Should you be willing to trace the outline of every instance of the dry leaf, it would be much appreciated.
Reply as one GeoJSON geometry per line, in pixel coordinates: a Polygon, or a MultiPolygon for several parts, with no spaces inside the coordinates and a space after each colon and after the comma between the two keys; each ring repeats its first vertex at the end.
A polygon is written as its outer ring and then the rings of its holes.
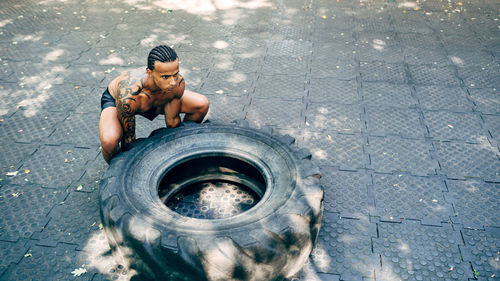
{"type": "Polygon", "coordinates": [[[82,268],[75,269],[75,270],[71,272],[74,275],[72,276],[77,276],[77,277],[82,275],[83,274],[87,272],[87,270],[86,269],[82,267],[82,268]]]}
{"type": "Polygon", "coordinates": [[[8,176],[16,176],[18,173],[18,171],[13,171],[15,172],[9,172],[5,175],[8,176]]]}
{"type": "Polygon", "coordinates": [[[23,256],[25,257],[32,257],[32,254],[30,253],[28,253],[23,256]]]}
{"type": "Polygon", "coordinates": [[[25,170],[25,174],[27,174],[31,172],[29,171],[31,170],[27,169],[25,170]]]}
{"type": "Polygon", "coordinates": [[[84,188],[82,187],[84,186],[80,185],[75,189],[78,191],[82,190],[84,188]]]}

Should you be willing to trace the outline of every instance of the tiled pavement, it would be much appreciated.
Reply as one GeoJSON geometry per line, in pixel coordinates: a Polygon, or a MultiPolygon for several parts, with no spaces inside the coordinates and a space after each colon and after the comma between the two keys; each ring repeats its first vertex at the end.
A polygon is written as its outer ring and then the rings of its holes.
{"type": "MultiPolygon", "coordinates": [[[[493,0],[423,0],[417,1],[383,0],[235,0],[221,1],[63,0],[25,1],[3,0],[0,6],[0,280],[82,280],[129,279],[132,274],[123,263],[118,265],[109,252],[100,226],[97,197],[98,181],[107,167],[100,155],[98,133],[99,98],[107,83],[121,70],[128,67],[145,67],[147,52],[158,43],[173,45],[182,60],[181,69],[189,88],[207,95],[212,103],[210,118],[225,121],[245,119],[255,126],[269,125],[296,138],[300,146],[310,149],[323,174],[322,182],[325,189],[325,214],[318,244],[304,270],[295,277],[300,280],[491,280],[500,278],[500,53],[500,2],[493,0]],[[86,273],[75,277],[72,271],[83,268],[86,273]]],[[[162,121],[138,119],[138,136],[147,136],[152,129],[162,126],[162,121]]]]}

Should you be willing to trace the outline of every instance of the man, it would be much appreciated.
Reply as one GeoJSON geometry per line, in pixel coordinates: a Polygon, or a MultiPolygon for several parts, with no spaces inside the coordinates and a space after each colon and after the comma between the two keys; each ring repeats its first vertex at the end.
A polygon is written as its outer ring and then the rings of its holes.
{"type": "Polygon", "coordinates": [[[179,62],[176,52],[168,46],[161,45],[152,49],[148,57],[147,69],[136,69],[122,73],[109,84],[101,99],[101,112],[99,124],[99,130],[103,156],[108,165],[114,155],[122,150],[126,150],[128,145],[135,140],[135,115],[139,114],[151,120],[160,114],[164,114],[166,126],[173,128],[179,125],[181,121],[179,114],[185,112],[184,121],[202,122],[208,111],[209,105],[208,99],[202,95],[185,89],[185,81],[179,73],[179,62]],[[119,144],[121,141],[121,149],[119,144]]]}

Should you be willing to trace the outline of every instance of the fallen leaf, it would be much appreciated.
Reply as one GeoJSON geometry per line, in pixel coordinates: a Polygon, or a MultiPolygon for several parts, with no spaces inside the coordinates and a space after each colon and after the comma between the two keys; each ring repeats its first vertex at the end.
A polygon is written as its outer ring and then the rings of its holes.
{"type": "Polygon", "coordinates": [[[71,150],[67,150],[66,153],[67,154],[71,153],[73,151],[71,150]]]}
{"type": "Polygon", "coordinates": [[[9,172],[5,175],[10,176],[16,176],[18,173],[18,171],[13,171],[15,172],[9,172]]]}
{"type": "Polygon", "coordinates": [[[103,230],[103,224],[101,224],[103,223],[99,224],[99,226],[98,226],[100,230],[103,230]]]}
{"type": "Polygon", "coordinates": [[[79,86],[75,86],[74,88],[77,89],[79,89],[79,86]]]}
{"type": "Polygon", "coordinates": [[[30,253],[28,253],[23,256],[25,257],[32,257],[32,254],[30,253]]]}
{"type": "Polygon", "coordinates": [[[27,174],[31,172],[29,171],[31,170],[27,169],[25,170],[25,174],[27,174]]]}
{"type": "Polygon", "coordinates": [[[87,272],[87,270],[86,269],[82,267],[82,268],[75,269],[75,270],[71,272],[73,275],[78,277],[87,272]]]}
{"type": "Polygon", "coordinates": [[[18,192],[10,194],[14,197],[18,197],[22,194],[18,192]]]}
{"type": "Polygon", "coordinates": [[[220,90],[216,91],[216,94],[222,94],[225,92],[223,90],[220,90]]]}
{"type": "Polygon", "coordinates": [[[82,190],[84,188],[82,187],[84,186],[80,185],[75,189],[78,191],[82,190]]]}

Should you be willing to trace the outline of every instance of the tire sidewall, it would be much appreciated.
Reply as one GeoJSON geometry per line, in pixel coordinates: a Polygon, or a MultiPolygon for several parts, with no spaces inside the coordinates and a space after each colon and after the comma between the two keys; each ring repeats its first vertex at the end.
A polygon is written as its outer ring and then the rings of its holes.
{"type": "Polygon", "coordinates": [[[155,136],[152,140],[136,147],[131,152],[124,171],[123,182],[118,181],[116,185],[125,184],[118,192],[127,204],[126,208],[131,215],[142,221],[147,222],[155,229],[165,229],[171,231],[205,235],[212,232],[217,232],[219,236],[224,230],[233,232],[240,228],[251,229],[262,225],[262,220],[275,216],[279,216],[279,210],[289,204],[293,204],[290,200],[295,189],[298,170],[292,156],[293,152],[273,137],[250,129],[230,126],[205,125],[197,128],[185,128],[181,130],[171,130],[155,136]],[[180,162],[202,155],[208,155],[216,153],[225,153],[230,156],[249,162],[261,172],[266,180],[266,190],[264,196],[253,208],[235,216],[224,219],[213,220],[190,218],[179,214],[169,209],[159,198],[157,189],[162,178],[166,173],[180,162]]]}

